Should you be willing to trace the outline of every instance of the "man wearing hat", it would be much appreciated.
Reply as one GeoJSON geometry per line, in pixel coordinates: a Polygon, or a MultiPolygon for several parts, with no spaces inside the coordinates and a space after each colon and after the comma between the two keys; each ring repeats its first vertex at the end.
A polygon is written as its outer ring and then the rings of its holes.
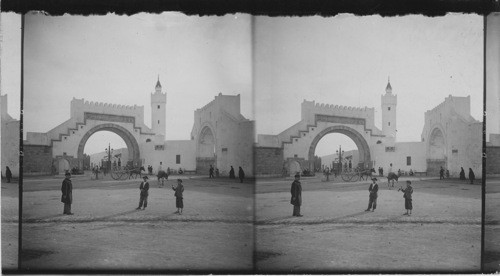
{"type": "Polygon", "coordinates": [[[182,214],[183,208],[183,197],[184,187],[182,184],[182,179],[177,179],[177,187],[174,187],[172,184],[172,188],[175,192],[174,196],[176,197],[176,204],[177,212],[174,212],[180,215],[182,214]]]}
{"type": "Polygon", "coordinates": [[[364,211],[370,211],[371,208],[373,213],[375,209],[376,209],[378,193],[378,189],[377,178],[372,178],[372,182],[369,187],[369,201],[368,208],[364,211]],[[373,210],[372,208],[373,206],[373,210]]]}
{"type": "Polygon", "coordinates": [[[63,180],[61,189],[62,193],[61,202],[65,203],[64,204],[64,207],[63,214],[68,215],[74,215],[71,211],[72,197],[72,188],[71,175],[68,171],[65,174],[65,179],[63,180]]]}
{"type": "Polygon", "coordinates": [[[143,205],[143,211],[147,206],[147,200],[148,196],[149,184],[147,181],[148,177],[147,176],[143,176],[143,182],[141,182],[140,187],[140,198],[139,207],[135,209],[140,210],[143,205]]]}
{"type": "Polygon", "coordinates": [[[293,209],[293,216],[303,217],[300,213],[300,208],[302,201],[301,193],[302,191],[300,180],[300,174],[297,173],[295,176],[295,179],[291,186],[291,199],[290,203],[294,206],[293,209]]]}

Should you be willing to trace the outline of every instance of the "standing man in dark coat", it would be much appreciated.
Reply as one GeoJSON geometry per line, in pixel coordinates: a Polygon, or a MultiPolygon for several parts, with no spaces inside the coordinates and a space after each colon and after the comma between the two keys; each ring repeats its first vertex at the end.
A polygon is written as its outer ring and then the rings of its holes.
{"type": "Polygon", "coordinates": [[[71,211],[72,197],[72,188],[73,190],[71,179],[71,174],[68,172],[65,173],[65,178],[62,183],[61,191],[62,193],[61,202],[65,203],[64,204],[64,207],[63,214],[68,215],[74,215],[71,211]]]}
{"type": "Polygon", "coordinates": [[[368,208],[364,211],[370,211],[371,208],[373,213],[375,209],[376,209],[378,193],[378,189],[377,178],[372,178],[372,185],[371,183],[368,190],[369,192],[369,201],[368,208]],[[372,208],[373,206],[373,210],[372,208]]]}
{"type": "Polygon", "coordinates": [[[472,169],[470,167],[469,169],[469,176],[470,184],[474,184],[475,176],[475,175],[472,169]]]}
{"type": "Polygon", "coordinates": [[[214,169],[212,165],[210,165],[209,174],[209,178],[214,178],[214,169]]]}
{"type": "Polygon", "coordinates": [[[293,209],[293,216],[303,217],[300,213],[300,207],[302,202],[302,198],[301,193],[302,195],[302,189],[300,181],[300,176],[301,175],[297,174],[295,175],[295,179],[293,182],[291,186],[291,199],[290,203],[294,206],[293,209]]]}
{"type": "Polygon", "coordinates": [[[244,172],[241,166],[239,167],[239,171],[238,175],[240,180],[240,183],[243,183],[243,180],[245,176],[244,172]]]}
{"type": "Polygon", "coordinates": [[[398,191],[402,191],[404,193],[403,197],[405,198],[405,205],[406,213],[403,215],[411,215],[412,209],[412,197],[413,189],[411,186],[411,181],[406,181],[407,183],[407,188],[405,189],[404,190],[401,186],[398,190],[398,191]]]}
{"type": "Polygon", "coordinates": [[[144,206],[143,209],[144,211],[147,206],[147,201],[149,193],[148,191],[149,189],[149,184],[147,181],[148,177],[147,176],[143,176],[143,182],[141,182],[140,187],[140,198],[139,207],[135,209],[140,210],[141,210],[141,207],[144,206]]]}
{"type": "Polygon", "coordinates": [[[178,178],[177,183],[178,183],[176,188],[172,184],[172,188],[175,192],[174,196],[176,197],[176,205],[177,211],[174,213],[181,215],[183,210],[183,196],[184,188],[182,184],[182,180],[178,178]]]}
{"type": "Polygon", "coordinates": [[[12,173],[9,167],[7,165],[6,167],[6,175],[7,183],[10,183],[12,178],[12,173]]]}
{"type": "Polygon", "coordinates": [[[440,168],[439,174],[440,172],[440,180],[443,179],[444,179],[444,170],[442,166],[440,168]]]}
{"type": "Polygon", "coordinates": [[[235,179],[235,172],[233,167],[232,165],[229,173],[229,178],[231,179],[235,179]]]}

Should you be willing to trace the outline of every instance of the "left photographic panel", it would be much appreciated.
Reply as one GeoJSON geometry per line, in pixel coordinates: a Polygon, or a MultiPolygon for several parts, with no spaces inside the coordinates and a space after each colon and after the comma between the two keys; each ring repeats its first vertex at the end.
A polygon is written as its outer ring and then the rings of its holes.
{"type": "Polygon", "coordinates": [[[18,269],[18,242],[19,238],[18,234],[19,220],[19,152],[20,130],[20,92],[21,72],[20,68],[21,60],[21,16],[13,13],[0,13],[0,27],[1,43],[0,60],[1,72],[0,91],[1,131],[0,135],[1,145],[1,247],[2,250],[1,257],[2,271],[4,272],[18,269]]]}
{"type": "Polygon", "coordinates": [[[23,221],[21,269],[32,271],[78,271],[249,272],[253,267],[253,162],[254,124],[252,111],[251,16],[237,14],[220,17],[191,17],[179,13],[91,16],[64,16],[54,17],[33,13],[25,16],[24,163],[23,221]]]}

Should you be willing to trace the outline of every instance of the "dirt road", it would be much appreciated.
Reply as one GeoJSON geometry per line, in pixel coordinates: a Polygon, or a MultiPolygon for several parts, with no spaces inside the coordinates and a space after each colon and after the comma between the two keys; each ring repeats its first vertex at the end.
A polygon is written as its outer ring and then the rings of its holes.
{"type": "Polygon", "coordinates": [[[317,179],[311,178],[302,180],[303,193],[302,218],[292,217],[292,207],[290,203],[290,180],[263,180],[257,184],[256,206],[257,220],[256,227],[257,271],[294,273],[313,272],[329,273],[334,272],[354,273],[359,272],[479,272],[481,248],[481,186],[468,184],[455,180],[430,180],[413,182],[413,216],[404,216],[404,200],[401,193],[394,189],[389,190],[385,184],[381,183],[376,212],[364,212],[368,202],[368,181],[363,183],[327,183],[317,179]]]}
{"type": "Polygon", "coordinates": [[[227,180],[184,179],[184,215],[176,215],[174,192],[170,186],[177,181],[169,180],[164,188],[158,188],[155,180],[150,180],[151,187],[146,210],[136,210],[139,198],[139,180],[116,181],[108,179],[92,180],[77,177],[73,179],[74,185],[72,211],[76,214],[72,216],[62,215],[62,204],[60,200],[60,183],[63,179],[34,179],[25,182],[24,203],[22,268],[30,270],[147,270],[164,272],[169,271],[247,271],[252,269],[253,243],[253,186],[250,182],[242,184],[227,180]]]}
{"type": "Polygon", "coordinates": [[[484,240],[485,238],[484,254],[483,258],[484,262],[484,267],[483,265],[484,272],[500,272],[500,211],[499,213],[500,205],[500,178],[489,178],[486,182],[485,221],[484,240]]]}

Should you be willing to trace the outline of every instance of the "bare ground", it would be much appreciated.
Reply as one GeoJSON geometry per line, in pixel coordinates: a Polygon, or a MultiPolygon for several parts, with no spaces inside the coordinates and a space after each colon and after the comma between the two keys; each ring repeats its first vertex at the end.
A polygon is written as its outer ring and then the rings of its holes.
{"type": "Polygon", "coordinates": [[[500,196],[500,178],[493,178],[486,181],[485,218],[485,228],[484,232],[485,246],[484,244],[483,268],[484,272],[500,272],[500,196]]]}
{"type": "Polygon", "coordinates": [[[185,207],[183,215],[174,214],[175,208],[174,192],[169,186],[176,182],[170,179],[164,188],[157,188],[155,180],[150,180],[151,187],[147,210],[136,210],[139,198],[139,180],[116,181],[107,179],[95,181],[84,178],[73,179],[74,186],[72,211],[76,214],[72,216],[61,215],[63,206],[60,200],[60,183],[62,179],[34,179],[25,185],[24,200],[22,269],[33,271],[105,271],[109,270],[118,271],[132,270],[165,272],[172,271],[186,272],[191,271],[251,271],[253,264],[253,185],[249,183],[241,184],[225,180],[185,179],[184,203],[185,207]]]}
{"type": "Polygon", "coordinates": [[[258,272],[275,272],[294,273],[315,272],[319,273],[388,272],[458,272],[479,273],[481,264],[481,186],[468,184],[455,180],[440,181],[436,180],[413,181],[413,216],[404,216],[404,200],[401,193],[394,189],[389,190],[384,182],[381,182],[377,208],[375,212],[364,212],[368,202],[368,183],[332,183],[322,182],[317,178],[302,179],[303,193],[303,204],[301,210],[304,217],[291,217],[292,207],[289,202],[290,198],[290,181],[262,181],[257,183],[256,210],[257,214],[256,243],[256,263],[258,272]]]}

